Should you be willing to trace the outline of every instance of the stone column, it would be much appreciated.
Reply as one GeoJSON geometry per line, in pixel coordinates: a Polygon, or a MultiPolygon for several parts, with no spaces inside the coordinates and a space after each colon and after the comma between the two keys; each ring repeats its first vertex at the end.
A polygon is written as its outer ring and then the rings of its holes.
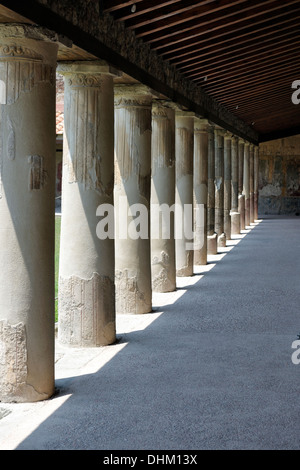
{"type": "Polygon", "coordinates": [[[218,247],[226,247],[226,236],[224,232],[224,139],[225,131],[221,129],[216,129],[215,132],[215,230],[217,234],[218,238],[218,247]]]}
{"type": "Polygon", "coordinates": [[[254,152],[254,220],[258,220],[258,191],[259,171],[259,147],[255,145],[254,152]]]}
{"type": "Polygon", "coordinates": [[[213,255],[217,254],[217,235],[215,231],[215,145],[214,126],[210,124],[208,130],[208,191],[207,214],[207,228],[208,232],[207,243],[207,250],[208,254],[213,255]]]}
{"type": "Polygon", "coordinates": [[[150,253],[150,196],[151,174],[151,121],[152,97],[148,88],[141,85],[115,85],[115,187],[114,196],[116,211],[115,270],[116,276],[116,313],[141,314],[152,312],[151,262],[150,253]]]}
{"type": "Polygon", "coordinates": [[[115,342],[115,306],[113,225],[104,232],[101,220],[108,210],[111,214],[111,224],[113,224],[113,194],[114,168],[113,164],[114,138],[113,132],[114,118],[113,80],[109,66],[102,62],[83,62],[60,64],[58,70],[64,77],[65,87],[62,202],[61,238],[60,249],[58,334],[59,341],[67,346],[88,347],[107,345],[115,342]]]}
{"type": "Polygon", "coordinates": [[[231,155],[232,137],[231,133],[226,133],[224,137],[224,231],[226,236],[226,240],[231,239],[231,214],[230,216],[231,208],[231,155]]]}
{"type": "Polygon", "coordinates": [[[158,292],[167,292],[174,291],[176,287],[175,241],[174,232],[175,177],[175,110],[171,103],[169,104],[163,101],[154,100],[152,107],[152,145],[151,143],[152,163],[151,196],[151,253],[152,275],[152,290],[158,292]]]}
{"type": "Polygon", "coordinates": [[[232,143],[231,166],[231,178],[232,176],[231,183],[231,233],[235,235],[240,233],[240,214],[238,208],[238,198],[239,190],[238,192],[239,171],[238,138],[234,136],[232,139],[232,143]]]}
{"type": "Polygon", "coordinates": [[[243,192],[245,199],[245,227],[249,226],[250,224],[250,143],[246,141],[244,148],[244,164],[243,185],[243,192]]]}
{"type": "Polygon", "coordinates": [[[240,230],[245,230],[245,197],[243,193],[243,186],[244,164],[244,150],[245,144],[244,140],[239,140],[238,147],[238,159],[239,163],[238,168],[239,166],[238,179],[238,211],[240,214],[240,230]]]}
{"type": "Polygon", "coordinates": [[[193,259],[194,259],[192,234],[193,230],[193,160],[194,138],[194,114],[189,112],[176,111],[175,126],[175,171],[176,175],[175,198],[175,236],[176,240],[175,244],[176,254],[176,270],[177,276],[189,276],[193,275],[193,259]]]}
{"type": "Polygon", "coordinates": [[[194,161],[193,174],[194,181],[193,185],[194,191],[194,265],[207,265],[207,210],[208,188],[208,138],[209,124],[207,120],[195,118],[194,127],[194,161]]]}
{"type": "Polygon", "coordinates": [[[254,223],[254,145],[250,143],[249,167],[250,165],[250,181],[249,185],[250,199],[250,223],[254,223]]]}
{"type": "Polygon", "coordinates": [[[0,162],[0,310],[0,400],[4,402],[35,402],[49,398],[54,392],[54,302],[55,298],[54,283],[54,258],[55,236],[54,228],[55,204],[55,75],[57,52],[57,44],[27,38],[42,33],[29,25],[0,25],[0,108],[1,118],[0,139],[1,143],[0,162]]]}

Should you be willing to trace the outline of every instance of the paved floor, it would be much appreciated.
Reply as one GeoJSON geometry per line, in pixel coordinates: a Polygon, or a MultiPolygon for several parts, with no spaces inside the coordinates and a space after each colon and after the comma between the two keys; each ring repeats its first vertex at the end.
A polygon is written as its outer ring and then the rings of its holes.
{"type": "Polygon", "coordinates": [[[300,449],[300,364],[292,363],[292,345],[300,331],[300,217],[270,217],[264,219],[230,242],[221,254],[209,257],[209,265],[198,268],[194,277],[178,279],[178,289],[175,293],[154,295],[154,313],[141,316],[117,316],[118,343],[109,347],[94,349],[64,349],[57,345],[56,377],[58,393],[52,400],[33,404],[0,404],[0,449],[61,450],[83,449],[90,450],[141,450],[264,449],[300,449]]]}

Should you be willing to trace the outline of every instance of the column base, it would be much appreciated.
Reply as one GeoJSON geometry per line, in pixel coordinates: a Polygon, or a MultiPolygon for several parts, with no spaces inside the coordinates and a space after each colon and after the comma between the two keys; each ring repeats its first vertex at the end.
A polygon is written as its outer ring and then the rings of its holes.
{"type": "Polygon", "coordinates": [[[238,212],[232,212],[231,215],[231,231],[232,235],[235,235],[240,234],[240,229],[241,231],[240,224],[240,213],[238,212]]]}
{"type": "Polygon", "coordinates": [[[216,255],[217,253],[217,235],[215,232],[213,235],[209,235],[207,238],[207,254],[210,255],[216,255]]]}
{"type": "Polygon", "coordinates": [[[225,233],[222,233],[222,234],[218,236],[218,247],[226,247],[226,237],[225,233]]]}

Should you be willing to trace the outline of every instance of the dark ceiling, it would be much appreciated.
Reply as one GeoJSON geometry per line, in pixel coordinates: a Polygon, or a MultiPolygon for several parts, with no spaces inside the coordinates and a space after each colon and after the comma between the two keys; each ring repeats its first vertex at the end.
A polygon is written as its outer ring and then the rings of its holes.
{"type": "Polygon", "coordinates": [[[220,0],[174,0],[170,1],[156,0],[137,0],[133,1],[103,0],[103,9],[111,14],[116,21],[124,21],[125,27],[134,30],[137,37],[148,43],[158,54],[175,66],[189,79],[201,86],[204,90],[266,138],[278,135],[300,133],[300,107],[291,102],[292,82],[300,78],[300,0],[261,1],[237,0],[232,1],[220,0]]]}
{"type": "MultiPolygon", "coordinates": [[[[137,39],[145,42],[162,58],[174,66],[189,80],[201,87],[204,91],[257,132],[261,141],[300,133],[300,107],[292,103],[292,83],[300,78],[300,0],[266,0],[262,1],[242,0],[132,0],[128,1],[114,0],[85,0],[86,8],[98,2],[100,6],[100,13],[110,14],[116,22],[124,22],[125,28],[134,31],[137,39]]],[[[0,2],[7,6],[16,5],[18,13],[28,12],[25,16],[30,23],[36,12],[29,8],[29,3],[36,4],[44,2],[23,2],[15,0],[0,2]]],[[[0,5],[0,21],[20,21],[20,17],[0,5]]],[[[86,52],[78,49],[75,40],[72,52],[77,59],[94,57],[86,52]]],[[[59,60],[68,59],[68,48],[61,47],[59,60]]],[[[63,0],[60,5],[73,3],[68,0],[63,0]]]]}

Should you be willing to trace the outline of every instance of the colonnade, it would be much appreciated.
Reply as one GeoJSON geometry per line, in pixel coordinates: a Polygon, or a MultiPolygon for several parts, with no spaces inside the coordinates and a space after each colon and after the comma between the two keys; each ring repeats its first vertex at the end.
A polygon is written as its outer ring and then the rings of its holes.
{"type": "MultiPolygon", "coordinates": [[[[152,311],[152,292],[170,292],[176,290],[176,276],[192,276],[196,265],[207,264],[207,255],[216,253],[233,234],[237,234],[258,217],[258,148],[205,119],[165,99],[159,99],[153,91],[141,84],[114,84],[115,70],[102,61],[59,64],[58,70],[64,77],[65,85],[62,210],[59,285],[59,309],[58,340],[67,346],[94,347],[112,344],[116,338],[116,314],[144,314],[152,311]],[[100,216],[105,217],[107,232],[99,231],[100,216]],[[157,229],[162,216],[162,228],[157,229]]],[[[58,45],[48,40],[31,39],[25,34],[11,38],[2,26],[0,33],[1,135],[0,174],[0,346],[0,401],[38,401],[51,397],[54,391],[54,247],[55,127],[55,74],[58,45]]]]}

